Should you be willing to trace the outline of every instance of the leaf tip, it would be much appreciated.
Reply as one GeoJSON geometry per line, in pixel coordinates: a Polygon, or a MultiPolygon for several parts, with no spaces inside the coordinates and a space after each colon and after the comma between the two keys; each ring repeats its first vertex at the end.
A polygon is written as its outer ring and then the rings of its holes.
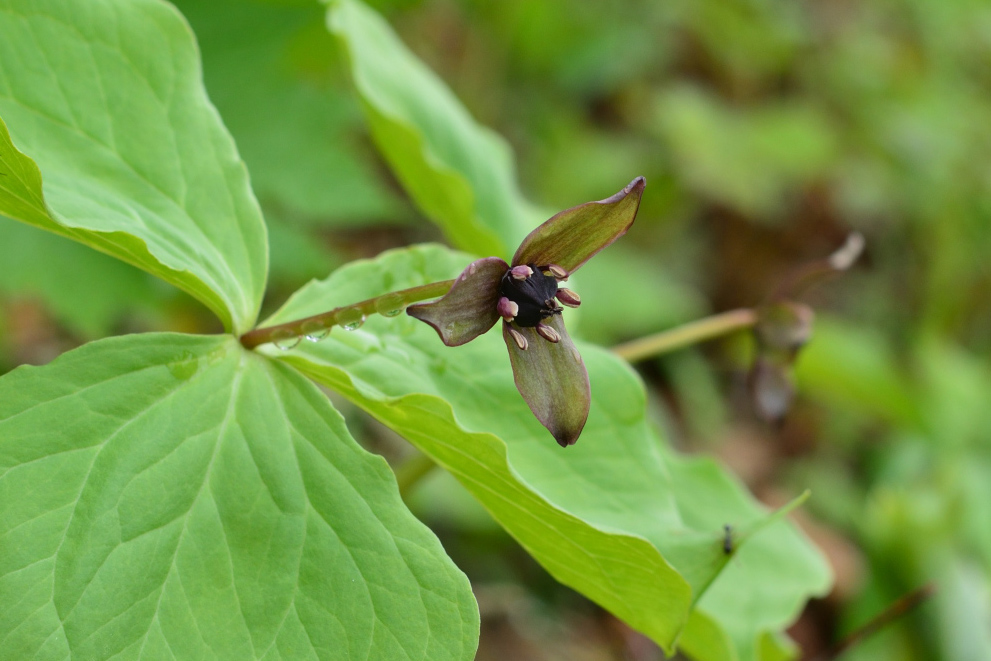
{"type": "Polygon", "coordinates": [[[575,444],[579,437],[584,426],[584,421],[581,426],[575,430],[553,430],[552,433],[556,441],[562,448],[566,448],[575,444]]]}

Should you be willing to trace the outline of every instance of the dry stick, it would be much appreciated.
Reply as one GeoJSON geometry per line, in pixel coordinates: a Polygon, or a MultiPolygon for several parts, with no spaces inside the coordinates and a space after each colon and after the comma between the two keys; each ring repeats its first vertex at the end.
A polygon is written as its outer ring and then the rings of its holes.
{"type": "Polygon", "coordinates": [[[769,300],[780,300],[797,298],[814,286],[850,269],[862,253],[865,247],[865,238],[858,232],[851,232],[841,247],[828,256],[808,263],[793,272],[783,280],[770,296],[769,300]]]}
{"type": "Polygon", "coordinates": [[[757,312],[751,309],[746,308],[729,311],[688,323],[670,330],[641,338],[613,347],[612,352],[627,361],[633,363],[647,358],[679,349],[728,334],[735,331],[753,327],[757,321],[757,312]]]}
{"type": "Polygon", "coordinates": [[[837,658],[854,646],[875,633],[914,608],[935,594],[936,588],[933,583],[928,583],[904,595],[891,604],[887,608],[865,624],[847,636],[825,653],[815,658],[815,661],[830,661],[837,658]]]}
{"type": "Polygon", "coordinates": [[[336,308],[326,312],[274,326],[255,329],[241,336],[240,342],[247,349],[252,349],[262,344],[327,330],[341,323],[337,318],[340,312],[359,313],[363,316],[382,312],[384,307],[399,309],[409,304],[441,296],[447,293],[454,283],[453,279],[389,293],[357,303],[336,308]]]}

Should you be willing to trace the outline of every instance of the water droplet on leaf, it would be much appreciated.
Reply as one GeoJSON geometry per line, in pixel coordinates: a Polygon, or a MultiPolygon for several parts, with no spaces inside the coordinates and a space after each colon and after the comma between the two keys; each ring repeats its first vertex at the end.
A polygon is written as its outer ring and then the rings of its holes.
{"type": "Polygon", "coordinates": [[[350,331],[356,330],[362,326],[365,320],[365,316],[359,308],[348,308],[337,313],[335,319],[340,326],[345,330],[350,331]]]}
{"type": "Polygon", "coordinates": [[[301,342],[301,337],[297,335],[292,334],[291,331],[285,330],[276,333],[273,337],[273,343],[279,350],[287,351],[296,347],[301,342]]]}
{"type": "Polygon", "coordinates": [[[200,363],[197,356],[189,351],[183,351],[180,356],[179,360],[169,363],[168,368],[173,376],[178,380],[182,381],[187,380],[193,376],[199,369],[200,363]]]}
{"type": "Polygon", "coordinates": [[[405,305],[402,296],[398,294],[386,294],[377,300],[375,306],[378,313],[386,317],[393,317],[397,316],[403,312],[405,305]]]}
{"type": "Polygon", "coordinates": [[[305,339],[311,342],[318,342],[328,337],[331,329],[318,322],[308,322],[302,326],[305,339]]]}

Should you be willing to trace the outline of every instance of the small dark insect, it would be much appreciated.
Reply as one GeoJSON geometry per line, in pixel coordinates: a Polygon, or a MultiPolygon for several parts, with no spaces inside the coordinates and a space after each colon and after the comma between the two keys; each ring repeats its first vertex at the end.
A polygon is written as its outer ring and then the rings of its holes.
{"type": "Polygon", "coordinates": [[[733,530],[731,524],[725,524],[724,527],[723,550],[726,555],[730,555],[734,551],[733,530]]]}

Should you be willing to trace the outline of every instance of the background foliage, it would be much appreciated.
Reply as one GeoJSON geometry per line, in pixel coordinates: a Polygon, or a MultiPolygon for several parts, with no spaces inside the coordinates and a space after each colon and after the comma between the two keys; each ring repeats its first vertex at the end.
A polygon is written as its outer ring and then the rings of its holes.
{"type": "MultiPolygon", "coordinates": [[[[442,235],[423,220],[463,216],[476,233],[450,237],[462,249],[492,253],[548,210],[607,195],[638,173],[649,181],[634,240],[620,242],[584,267],[578,287],[584,301],[575,335],[607,345],[711,312],[758,303],[793,266],[832,250],[851,227],[867,235],[868,256],[854,272],[814,292],[808,300],[820,311],[813,341],[798,361],[799,400],[782,427],[769,427],[753,419],[743,387],[751,349],[741,339],[676,354],[642,365],[652,412],[679,450],[715,452],[766,502],[780,505],[809,485],[814,492],[802,515],[833,566],[837,582],[830,596],[811,605],[790,634],[812,655],[907,591],[934,579],[937,598],[848,655],[866,659],[988,658],[991,654],[991,436],[990,307],[991,115],[986,61],[991,52],[991,10],[983,2],[709,0],[564,2],[560,0],[405,0],[370,2],[437,77],[437,98],[452,90],[452,104],[436,104],[470,134],[472,118],[502,135],[479,138],[506,160],[476,163],[439,146],[427,164],[446,176],[445,185],[464,192],[511,181],[514,152],[520,191],[447,210],[431,207],[431,190],[394,165],[402,155],[376,155],[375,145],[434,145],[437,135],[414,131],[416,107],[404,122],[392,121],[403,94],[377,97],[351,68],[357,59],[353,40],[335,44],[321,7],[297,0],[178,1],[200,41],[207,91],[241,151],[265,214],[271,246],[271,284],[265,306],[274,310],[296,287],[350,259],[442,235]],[[521,228],[497,226],[508,213],[521,228]]],[[[219,331],[219,326],[189,296],[121,263],[62,239],[3,220],[0,231],[3,368],[47,361],[84,340],[139,330],[219,331]]],[[[657,650],[613,618],[549,579],[449,476],[439,473],[408,497],[470,579],[483,616],[480,658],[656,658],[657,650]]],[[[390,431],[338,401],[357,440],[397,461],[409,452],[390,431]]],[[[330,25],[340,36],[345,15],[330,25]]]]}

